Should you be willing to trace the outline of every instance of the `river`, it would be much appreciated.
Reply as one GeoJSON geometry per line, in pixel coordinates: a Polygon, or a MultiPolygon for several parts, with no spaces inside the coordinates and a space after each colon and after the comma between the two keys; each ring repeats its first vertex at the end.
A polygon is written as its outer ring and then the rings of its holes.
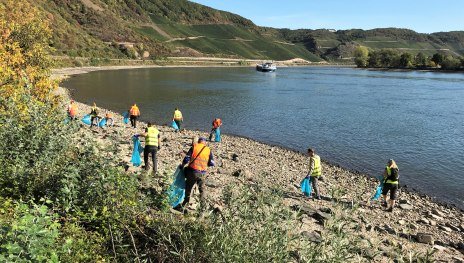
{"type": "MultiPolygon", "coordinates": [[[[315,148],[322,158],[333,163],[374,176],[381,174],[388,159],[395,159],[400,169],[400,182],[438,199],[464,208],[464,74],[410,71],[404,72],[359,70],[350,68],[308,67],[280,68],[274,73],[262,73],[250,68],[159,68],[105,71],[98,71],[72,77],[62,84],[69,89],[76,100],[87,103],[96,102],[98,106],[121,112],[126,111],[135,101],[139,106],[144,120],[166,125],[170,120],[175,107],[183,112],[186,128],[208,131],[213,118],[219,117],[224,121],[223,133],[245,136],[270,144],[275,144],[303,152],[310,146],[315,148]]],[[[352,187],[349,182],[339,182],[352,187]]]]}

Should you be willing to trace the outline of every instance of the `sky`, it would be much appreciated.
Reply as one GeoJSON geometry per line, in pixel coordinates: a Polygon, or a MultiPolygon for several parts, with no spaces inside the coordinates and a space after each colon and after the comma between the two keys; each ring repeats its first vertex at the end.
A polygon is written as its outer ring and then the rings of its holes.
{"type": "Polygon", "coordinates": [[[297,29],[301,28],[310,29],[318,29],[322,28],[339,30],[356,28],[361,29],[366,29],[390,27],[407,28],[422,33],[428,33],[446,31],[464,30],[464,0],[288,0],[284,1],[274,0],[191,0],[198,3],[218,9],[231,12],[252,20],[255,24],[262,26],[297,29]]]}

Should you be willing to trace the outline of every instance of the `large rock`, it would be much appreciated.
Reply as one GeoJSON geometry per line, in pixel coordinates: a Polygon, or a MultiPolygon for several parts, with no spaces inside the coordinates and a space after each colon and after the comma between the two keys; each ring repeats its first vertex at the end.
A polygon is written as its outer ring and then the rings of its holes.
{"type": "Polygon", "coordinates": [[[331,218],[331,214],[323,212],[319,210],[317,210],[315,214],[312,216],[322,224],[326,221],[330,219],[331,218]]]}
{"type": "Polygon", "coordinates": [[[399,204],[399,207],[404,210],[412,210],[413,208],[413,206],[409,204],[399,204]]]}
{"type": "Polygon", "coordinates": [[[434,239],[432,235],[431,234],[423,233],[418,233],[415,237],[417,241],[417,242],[427,244],[433,245],[434,243],[434,239]]]}
{"type": "Polygon", "coordinates": [[[303,236],[307,238],[311,241],[316,243],[320,243],[322,242],[322,238],[320,234],[314,231],[308,232],[309,231],[304,231],[300,234],[303,236]]]}
{"type": "Polygon", "coordinates": [[[295,211],[300,211],[298,212],[303,213],[311,217],[317,212],[317,210],[307,205],[303,205],[305,204],[301,205],[293,205],[291,208],[295,211]]]}
{"type": "Polygon", "coordinates": [[[445,218],[445,214],[441,211],[437,209],[432,209],[431,213],[438,216],[443,218],[444,216],[445,218]]]}
{"type": "Polygon", "coordinates": [[[439,227],[440,229],[445,231],[448,232],[452,232],[452,229],[443,225],[440,225],[439,227]]]}

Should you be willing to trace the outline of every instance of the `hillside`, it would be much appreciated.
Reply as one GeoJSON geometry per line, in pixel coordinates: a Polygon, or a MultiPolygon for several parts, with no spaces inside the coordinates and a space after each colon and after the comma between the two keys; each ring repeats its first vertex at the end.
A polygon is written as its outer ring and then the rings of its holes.
{"type": "Polygon", "coordinates": [[[354,46],[361,45],[374,49],[391,48],[414,54],[421,52],[427,55],[432,55],[438,52],[455,56],[464,55],[464,32],[444,32],[429,34],[422,34],[406,29],[389,28],[368,30],[353,29],[349,30],[304,29],[298,30],[266,28],[257,26],[251,21],[238,15],[214,9],[184,0],[127,0],[123,1],[107,0],[49,0],[43,1],[25,0],[41,8],[50,20],[53,31],[52,45],[55,49],[55,55],[62,55],[74,57],[135,58],[152,58],[172,56],[206,57],[210,56],[236,58],[285,60],[299,57],[311,61],[319,61],[324,60],[335,61],[352,60],[354,46]]]}

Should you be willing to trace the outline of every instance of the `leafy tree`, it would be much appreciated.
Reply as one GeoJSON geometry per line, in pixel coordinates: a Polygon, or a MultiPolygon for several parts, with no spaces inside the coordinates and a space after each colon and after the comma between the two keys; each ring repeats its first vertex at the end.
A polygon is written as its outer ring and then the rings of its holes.
{"type": "Polygon", "coordinates": [[[400,65],[400,56],[397,50],[389,49],[382,49],[380,52],[380,60],[382,67],[393,67],[391,68],[399,67],[400,65]]]}
{"type": "Polygon", "coordinates": [[[413,66],[413,58],[412,54],[408,53],[403,53],[400,58],[400,67],[405,68],[412,68],[413,66]]]}
{"type": "Polygon", "coordinates": [[[369,55],[369,51],[367,47],[363,46],[357,46],[354,52],[355,62],[358,67],[366,67],[368,64],[369,55]]]}
{"type": "Polygon", "coordinates": [[[426,68],[427,66],[427,57],[421,52],[420,52],[415,56],[414,60],[414,64],[419,68],[426,68]]]}
{"type": "Polygon", "coordinates": [[[380,51],[373,51],[369,53],[368,64],[369,67],[373,67],[374,68],[378,67],[382,67],[381,59],[380,55],[380,51]]]}
{"type": "Polygon", "coordinates": [[[442,64],[443,60],[444,62],[445,56],[443,54],[439,53],[435,53],[432,57],[431,61],[433,61],[437,66],[442,64]]]}
{"type": "Polygon", "coordinates": [[[459,69],[461,65],[461,61],[458,59],[452,56],[446,56],[441,63],[442,68],[445,69],[450,70],[454,70],[459,69]]]}

